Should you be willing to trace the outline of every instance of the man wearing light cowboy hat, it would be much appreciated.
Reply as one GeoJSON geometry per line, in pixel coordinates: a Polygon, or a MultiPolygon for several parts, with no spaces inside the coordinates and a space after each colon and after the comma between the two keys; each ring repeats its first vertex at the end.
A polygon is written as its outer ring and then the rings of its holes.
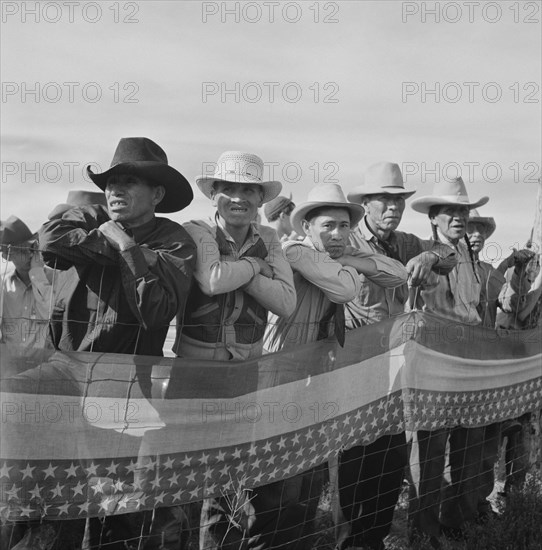
{"type": "MultiPolygon", "coordinates": [[[[183,225],[196,243],[197,255],[193,284],[184,314],[178,316],[177,335],[173,350],[179,357],[228,361],[238,361],[261,356],[264,332],[269,311],[281,316],[288,316],[295,306],[296,297],[291,268],[282,255],[281,246],[275,229],[256,224],[258,208],[277,197],[282,187],[280,182],[263,180],[263,160],[255,154],[237,151],[223,152],[218,160],[214,174],[198,176],[196,185],[217,209],[212,219],[192,221],[183,225]]],[[[204,499],[201,515],[200,548],[270,547],[289,541],[298,519],[282,509],[281,483],[242,492],[244,503],[239,505],[240,510],[232,509],[232,499],[225,497],[204,499]],[[237,515],[242,515],[241,525],[236,527],[237,515]]],[[[182,388],[182,370],[172,371],[166,397],[175,397],[182,388]]]]}
{"type": "MultiPolygon", "coordinates": [[[[406,270],[398,261],[372,252],[358,251],[347,244],[351,231],[363,217],[364,209],[360,205],[347,202],[341,187],[335,183],[315,186],[310,192],[307,201],[297,206],[291,216],[293,228],[300,235],[305,235],[304,241],[289,241],[283,244],[284,254],[292,266],[298,299],[294,313],[288,317],[270,317],[266,335],[265,348],[270,351],[277,351],[328,338],[336,338],[341,346],[344,342],[344,316],[343,305],[357,296],[360,289],[360,273],[378,285],[390,288],[403,285],[407,278],[406,270]]],[[[301,483],[299,500],[308,507],[306,531],[310,533],[326,471],[324,465],[299,476],[301,483]]]]}
{"type": "MultiPolygon", "coordinates": [[[[155,212],[177,212],[189,205],[193,197],[192,189],[183,175],[169,165],[164,151],[152,140],[142,137],[120,139],[109,170],[96,174],[87,168],[90,178],[105,194],[107,207],[98,204],[75,207],[44,224],[39,233],[40,249],[47,265],[65,271],[60,288],[55,288],[55,304],[62,310],[61,330],[56,331],[54,344],[57,349],[68,351],[88,351],[161,356],[170,322],[184,307],[191,283],[196,250],[192,239],[180,225],[167,218],[155,216],[155,212]]],[[[143,535],[147,549],[158,547],[162,536],[161,528],[173,518],[169,509],[158,509],[151,524],[151,513],[104,517],[103,521],[95,517],[90,520],[90,546],[110,544],[112,548],[125,548],[124,540],[143,535]]],[[[59,548],[68,547],[68,541],[61,542],[59,548]]]]}
{"type": "MultiPolygon", "coordinates": [[[[402,489],[405,468],[408,462],[405,432],[394,435],[386,435],[367,445],[358,445],[340,454],[337,480],[339,496],[335,513],[338,548],[359,547],[377,549],[384,548],[383,539],[389,534],[395,507],[402,489]]],[[[456,265],[455,252],[443,244],[423,240],[412,234],[397,231],[405,208],[405,199],[413,195],[416,191],[405,189],[401,170],[397,164],[389,162],[380,162],[368,167],[364,175],[364,183],[348,192],[348,200],[364,206],[365,216],[351,236],[351,245],[368,254],[374,254],[395,259],[404,265],[409,277],[409,285],[418,285],[426,279],[432,271],[442,273],[450,271],[456,265]]],[[[351,302],[345,304],[346,328],[350,329],[377,322],[403,313],[408,294],[407,285],[397,288],[387,288],[374,282],[363,274],[359,274],[360,290],[351,302]]]]}
{"type": "MultiPolygon", "coordinates": [[[[440,547],[439,536],[443,534],[453,538],[461,537],[463,525],[476,519],[478,508],[478,498],[481,480],[479,476],[484,438],[484,427],[466,428],[456,426],[429,431],[423,430],[416,431],[411,457],[411,470],[413,483],[409,505],[409,526],[411,536],[428,535],[434,548],[440,547]],[[441,494],[442,479],[444,472],[446,449],[449,440],[450,483],[441,494]]],[[[411,205],[415,211],[428,215],[433,233],[433,239],[453,247],[458,257],[458,265],[447,275],[434,276],[422,286],[418,302],[426,310],[460,323],[475,325],[481,325],[481,318],[478,312],[482,287],[482,275],[470,243],[466,235],[470,211],[487,203],[489,198],[483,197],[475,201],[470,201],[463,179],[457,178],[451,181],[445,180],[435,184],[433,194],[415,199],[411,205]]]]}

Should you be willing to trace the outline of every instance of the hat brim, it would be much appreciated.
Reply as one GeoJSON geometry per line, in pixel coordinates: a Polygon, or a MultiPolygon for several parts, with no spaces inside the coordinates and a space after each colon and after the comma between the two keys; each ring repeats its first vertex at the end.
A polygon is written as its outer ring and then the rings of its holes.
{"type": "Polygon", "coordinates": [[[48,219],[51,220],[59,218],[67,211],[74,207],[74,206],[71,205],[66,203],[62,203],[55,206],[48,216],[48,219]]]}
{"type": "Polygon", "coordinates": [[[224,179],[211,176],[200,175],[196,179],[196,184],[200,190],[207,198],[211,199],[212,197],[213,184],[216,182],[223,182],[249,184],[259,185],[262,187],[264,194],[262,204],[264,204],[272,200],[278,196],[282,189],[282,183],[278,181],[256,181],[252,179],[241,177],[235,180],[224,179]]]}
{"type": "Polygon", "coordinates": [[[351,202],[360,204],[364,196],[373,195],[387,194],[394,195],[402,195],[406,199],[416,193],[416,190],[408,190],[395,187],[380,187],[362,186],[364,185],[353,188],[347,195],[347,199],[351,202]]]}
{"type": "Polygon", "coordinates": [[[489,238],[494,232],[496,229],[496,223],[493,217],[469,217],[467,223],[467,224],[471,223],[475,223],[484,225],[487,229],[486,230],[486,234],[485,239],[489,238]]]}
{"type": "Polygon", "coordinates": [[[432,206],[466,206],[470,209],[477,208],[484,205],[489,201],[489,197],[485,196],[475,202],[467,202],[456,199],[448,199],[431,196],[424,196],[413,200],[410,204],[412,209],[420,213],[428,214],[432,206]]]}
{"type": "Polygon", "coordinates": [[[103,191],[105,191],[107,180],[111,175],[125,174],[131,174],[136,175],[148,180],[155,185],[162,185],[165,189],[165,195],[161,202],[156,206],[155,211],[158,213],[171,213],[180,211],[189,205],[193,199],[193,191],[188,181],[182,174],[172,167],[164,163],[153,161],[133,161],[135,162],[121,163],[117,164],[106,171],[101,173],[94,173],[87,165],[87,173],[93,182],[103,191]]]}
{"type": "Polygon", "coordinates": [[[302,221],[311,210],[318,208],[341,208],[346,209],[350,212],[351,228],[355,227],[363,217],[365,212],[364,208],[360,204],[339,202],[338,203],[326,202],[318,202],[317,201],[299,204],[292,212],[290,218],[294,231],[300,235],[306,235],[306,234],[301,224],[302,221]]]}

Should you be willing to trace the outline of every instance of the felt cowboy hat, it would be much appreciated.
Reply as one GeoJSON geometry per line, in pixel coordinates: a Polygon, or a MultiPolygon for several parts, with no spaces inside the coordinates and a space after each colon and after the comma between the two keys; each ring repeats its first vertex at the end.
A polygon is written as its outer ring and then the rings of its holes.
{"type": "Polygon", "coordinates": [[[361,205],[353,203],[347,201],[339,184],[321,184],[312,188],[308,195],[308,201],[300,204],[294,209],[291,215],[291,222],[294,229],[299,235],[306,235],[301,223],[310,211],[316,208],[335,207],[344,208],[348,210],[350,214],[351,227],[354,227],[362,218],[364,214],[364,209],[361,205]]]}
{"type": "Polygon", "coordinates": [[[48,219],[51,220],[62,217],[65,212],[75,207],[93,205],[101,205],[107,208],[107,201],[103,192],[93,192],[82,190],[74,190],[69,191],[66,203],[62,203],[55,206],[48,216],[48,219]]]}
{"type": "Polygon", "coordinates": [[[88,165],[86,171],[94,183],[105,192],[107,181],[110,175],[131,174],[136,175],[147,180],[153,184],[163,186],[165,190],[164,198],[156,207],[155,212],[166,213],[177,212],[189,205],[193,198],[193,192],[189,183],[183,175],[168,164],[167,156],[163,149],[150,139],[143,137],[131,137],[127,138],[121,138],[113,157],[110,168],[106,171],[101,173],[93,173],[88,165]]]}
{"type": "Polygon", "coordinates": [[[278,181],[264,181],[263,176],[264,163],[260,157],[251,153],[236,151],[228,151],[221,154],[219,158],[213,175],[201,175],[196,178],[196,183],[199,188],[206,197],[212,198],[213,184],[218,181],[248,184],[256,184],[261,186],[263,191],[263,203],[267,203],[278,196],[282,188],[282,184],[278,181]]]}
{"type": "Polygon", "coordinates": [[[469,213],[468,223],[475,223],[483,225],[486,229],[486,233],[485,238],[489,238],[494,232],[496,229],[496,223],[493,217],[481,217],[476,209],[472,209],[469,213]]]}
{"type": "Polygon", "coordinates": [[[34,236],[25,223],[16,216],[11,216],[6,220],[0,221],[0,245],[18,245],[32,239],[34,236]]]}
{"type": "Polygon", "coordinates": [[[274,199],[265,204],[264,209],[264,214],[267,220],[276,216],[281,212],[287,207],[292,204],[295,208],[295,205],[292,200],[292,195],[287,197],[280,195],[274,199]]]}
{"type": "Polygon", "coordinates": [[[364,175],[364,183],[351,190],[347,195],[349,201],[360,204],[364,196],[376,194],[391,194],[395,195],[399,194],[406,198],[414,194],[417,190],[409,190],[405,189],[402,173],[398,164],[389,162],[379,162],[368,167],[364,175]]]}
{"type": "Polygon", "coordinates": [[[485,196],[476,201],[472,201],[469,199],[465,185],[461,177],[450,180],[445,180],[435,183],[433,190],[433,194],[428,196],[423,196],[412,201],[411,206],[414,210],[421,213],[428,214],[431,207],[438,205],[466,206],[470,209],[476,208],[485,204],[489,201],[489,197],[485,196]]]}

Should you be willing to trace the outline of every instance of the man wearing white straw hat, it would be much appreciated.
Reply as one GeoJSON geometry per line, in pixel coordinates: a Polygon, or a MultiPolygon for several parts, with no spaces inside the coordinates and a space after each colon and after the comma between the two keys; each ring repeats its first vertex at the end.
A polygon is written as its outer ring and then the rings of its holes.
{"type": "Polygon", "coordinates": [[[261,355],[268,310],[280,316],[289,316],[295,306],[296,297],[291,269],[281,253],[281,246],[275,230],[255,223],[258,208],[278,196],[282,187],[280,182],[263,180],[263,161],[255,154],[228,150],[219,157],[214,175],[202,175],[196,179],[197,186],[217,209],[213,219],[192,221],[183,225],[196,243],[198,252],[194,277],[196,282],[189,298],[182,322],[177,326],[177,336],[173,349],[178,356],[202,359],[229,360],[244,360],[261,355]]]}
{"type": "MultiPolygon", "coordinates": [[[[335,513],[337,541],[338,548],[359,547],[377,549],[385,547],[383,541],[390,531],[395,508],[402,488],[405,468],[408,462],[405,432],[393,435],[386,435],[367,445],[359,445],[340,453],[337,481],[339,497],[335,513]]],[[[404,265],[409,277],[409,285],[419,285],[434,271],[440,273],[448,272],[456,265],[455,252],[445,245],[422,240],[415,235],[397,231],[405,208],[405,200],[416,192],[405,188],[401,171],[396,163],[380,162],[366,168],[363,184],[348,192],[348,199],[364,207],[366,215],[351,236],[350,244],[363,251],[396,259],[404,265]]],[[[345,306],[346,329],[352,329],[377,322],[403,313],[408,293],[406,286],[391,289],[379,285],[360,273],[361,289],[357,296],[345,306]]]]}
{"type": "MultiPolygon", "coordinates": [[[[429,536],[433,547],[440,548],[439,536],[443,534],[452,538],[461,538],[464,524],[476,520],[478,505],[479,475],[484,439],[484,427],[466,428],[456,426],[429,431],[423,430],[416,431],[411,457],[411,470],[413,483],[409,505],[409,523],[410,533],[413,538],[424,535],[429,536]],[[451,482],[445,493],[441,493],[446,451],[448,441],[451,482]]],[[[443,242],[455,249],[458,259],[458,265],[447,275],[436,276],[422,287],[420,294],[420,303],[424,309],[463,324],[481,325],[481,318],[478,312],[480,301],[482,276],[469,240],[466,235],[470,210],[488,203],[489,197],[483,197],[475,201],[470,201],[463,179],[457,178],[451,181],[445,180],[434,185],[433,194],[415,199],[411,205],[415,211],[428,215],[435,241],[443,242]]]]}
{"type": "MultiPolygon", "coordinates": [[[[197,257],[193,286],[183,315],[179,313],[174,353],[184,358],[236,361],[259,357],[262,353],[264,331],[269,310],[278,316],[289,316],[295,306],[296,296],[291,268],[283,256],[276,230],[256,223],[258,208],[277,197],[283,187],[279,181],[266,181],[263,177],[263,160],[255,154],[229,150],[220,156],[213,175],[201,175],[196,180],[197,186],[217,209],[213,219],[192,221],[183,225],[197,244],[197,257]]],[[[242,492],[243,504],[236,510],[235,498],[227,496],[205,499],[201,511],[200,548],[242,548],[279,546],[298,535],[291,533],[299,519],[291,510],[282,510],[281,484],[274,484],[242,492]],[[236,523],[242,507],[245,530],[236,523]]],[[[182,371],[173,370],[165,397],[175,397],[182,388],[182,371]]]]}
{"type": "MultiPolygon", "coordinates": [[[[266,350],[276,351],[331,337],[337,339],[341,346],[344,342],[344,315],[343,304],[353,299],[359,292],[360,286],[359,275],[363,274],[376,284],[391,288],[403,285],[407,279],[406,269],[397,261],[382,255],[357,250],[348,245],[349,234],[363,216],[364,210],[360,205],[347,202],[341,187],[335,183],[315,186],[310,192],[307,201],[297,206],[291,216],[293,228],[300,235],[306,235],[302,242],[290,241],[283,244],[284,254],[292,266],[298,299],[294,313],[286,318],[271,317],[266,333],[266,350]]],[[[324,465],[299,476],[302,480],[299,501],[306,504],[308,510],[305,531],[310,534],[321,489],[327,473],[324,465]]]]}

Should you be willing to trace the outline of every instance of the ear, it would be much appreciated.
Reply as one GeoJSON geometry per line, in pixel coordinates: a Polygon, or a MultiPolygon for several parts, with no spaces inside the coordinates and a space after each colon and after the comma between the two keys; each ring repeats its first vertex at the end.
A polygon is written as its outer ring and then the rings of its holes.
{"type": "Polygon", "coordinates": [[[158,185],[154,187],[154,196],[153,203],[155,207],[157,205],[161,202],[165,195],[165,190],[164,186],[160,185],[158,185]]]}
{"type": "Polygon", "coordinates": [[[310,226],[310,221],[309,223],[306,219],[302,219],[304,220],[301,220],[301,225],[306,234],[310,233],[309,232],[310,226]]]}
{"type": "Polygon", "coordinates": [[[439,225],[438,224],[435,217],[433,216],[428,219],[430,219],[430,223],[435,226],[439,225]]]}

